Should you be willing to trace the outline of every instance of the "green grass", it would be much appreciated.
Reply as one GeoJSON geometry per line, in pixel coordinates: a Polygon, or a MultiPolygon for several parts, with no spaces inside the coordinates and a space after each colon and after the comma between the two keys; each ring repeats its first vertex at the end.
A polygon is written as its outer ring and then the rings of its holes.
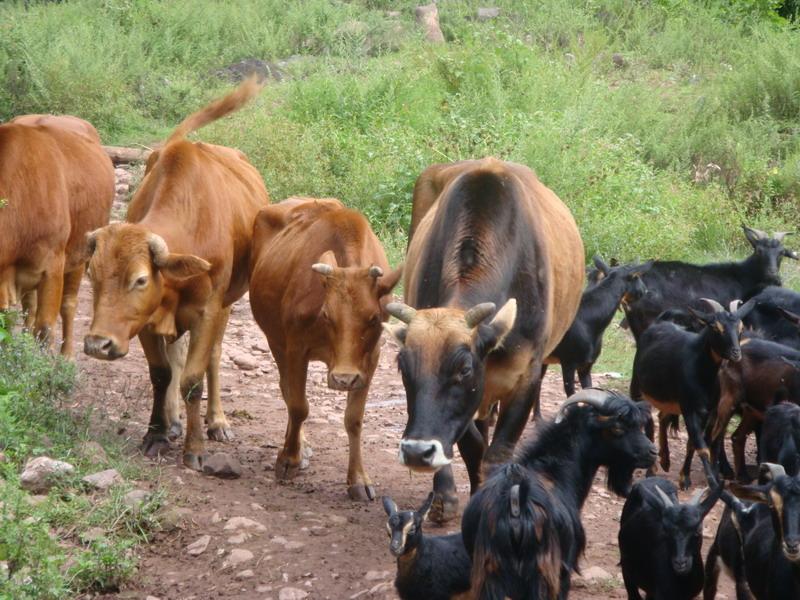
{"type": "Polygon", "coordinates": [[[579,4],[565,0],[497,1],[502,16],[486,23],[474,20],[478,0],[441,0],[438,4],[446,45],[427,45],[413,19],[414,1],[243,0],[235,3],[187,0],[74,0],[62,3],[8,2],[0,4],[0,70],[7,82],[0,90],[0,118],[28,112],[68,112],[92,120],[108,143],[151,143],[161,139],[185,116],[229,88],[214,72],[248,56],[273,61],[296,57],[283,67],[289,77],[269,85],[256,104],[198,134],[198,138],[242,148],[262,173],[274,199],[300,194],[336,196],[364,211],[388,246],[393,261],[401,260],[414,178],[430,163],[492,154],[531,165],[573,210],[586,242],[587,257],[596,252],[626,260],[655,257],[693,259],[740,254],[746,249],[737,226],[742,220],[762,229],[793,228],[800,217],[800,34],[785,18],[795,10],[795,3],[766,0],[732,0],[728,2],[595,0],[579,4]],[[616,52],[624,58],[622,69],[611,60],[616,52]]]}
{"type": "Polygon", "coordinates": [[[137,511],[123,504],[122,498],[131,487],[129,483],[113,487],[108,493],[92,492],[80,481],[81,477],[108,468],[116,468],[127,481],[146,477],[144,470],[128,458],[126,451],[119,443],[92,426],[90,414],[69,409],[66,403],[74,385],[75,373],[74,365],[43,353],[28,335],[9,335],[0,314],[0,446],[5,457],[0,469],[0,598],[27,599],[48,599],[69,598],[85,592],[113,591],[134,572],[136,565],[136,546],[158,528],[157,510],[164,496],[158,491],[137,511]],[[75,473],[61,481],[45,496],[34,497],[20,487],[19,476],[27,460],[39,454],[69,462],[76,467],[75,473]],[[108,459],[94,459],[77,451],[83,441],[103,441],[108,459]],[[95,527],[96,536],[86,536],[95,527]]]}

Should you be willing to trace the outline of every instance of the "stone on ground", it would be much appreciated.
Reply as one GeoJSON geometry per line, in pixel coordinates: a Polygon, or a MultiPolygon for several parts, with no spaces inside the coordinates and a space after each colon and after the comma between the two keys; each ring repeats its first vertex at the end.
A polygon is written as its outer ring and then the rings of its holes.
{"type": "Polygon", "coordinates": [[[214,476],[225,479],[233,479],[241,477],[242,470],[239,461],[227,453],[216,453],[208,458],[203,465],[203,470],[204,474],[214,476]]]}
{"type": "Polygon", "coordinates": [[[83,477],[82,481],[94,489],[104,491],[112,487],[112,486],[123,482],[123,478],[116,469],[108,469],[83,477]]]}
{"type": "Polygon", "coordinates": [[[22,488],[32,493],[38,494],[47,492],[56,483],[59,478],[74,472],[74,466],[66,462],[60,461],[44,456],[40,456],[29,460],[26,465],[20,477],[20,483],[22,488]]]}

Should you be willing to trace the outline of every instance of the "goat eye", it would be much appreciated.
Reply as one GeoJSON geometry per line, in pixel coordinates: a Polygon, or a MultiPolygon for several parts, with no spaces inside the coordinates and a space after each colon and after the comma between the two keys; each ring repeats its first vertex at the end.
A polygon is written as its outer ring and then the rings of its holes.
{"type": "Polygon", "coordinates": [[[407,534],[407,536],[411,536],[415,534],[416,530],[416,528],[412,526],[408,531],[407,534]]]}
{"type": "Polygon", "coordinates": [[[612,427],[612,433],[616,436],[621,436],[625,433],[625,429],[620,425],[616,425],[612,427]]]}

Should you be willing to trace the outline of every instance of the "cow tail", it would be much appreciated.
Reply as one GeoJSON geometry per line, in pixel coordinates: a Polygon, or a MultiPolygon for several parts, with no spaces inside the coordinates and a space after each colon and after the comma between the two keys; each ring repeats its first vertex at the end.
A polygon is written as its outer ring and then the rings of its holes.
{"type": "Polygon", "coordinates": [[[166,144],[182,139],[188,134],[238,110],[259,93],[264,84],[260,82],[257,75],[253,75],[245,81],[231,93],[220,99],[215,101],[184,119],[172,133],[168,139],[166,144]]]}

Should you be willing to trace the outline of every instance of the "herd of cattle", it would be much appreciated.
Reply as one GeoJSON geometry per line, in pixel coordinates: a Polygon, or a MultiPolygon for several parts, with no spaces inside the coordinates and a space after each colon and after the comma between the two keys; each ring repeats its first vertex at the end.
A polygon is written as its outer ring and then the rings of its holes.
{"type": "Polygon", "coordinates": [[[586,541],[579,514],[598,468],[606,466],[610,490],[626,498],[619,536],[622,571],[629,598],[689,599],[701,593],[713,599],[720,564],[735,577],[737,598],[800,598],[800,406],[800,294],[781,287],[780,260],[799,256],[782,245],[785,236],[743,227],[754,253],[744,261],[700,266],[666,261],[610,266],[597,257],[585,290],[584,246],[567,206],[525,166],[489,158],[428,167],[414,188],[410,239],[404,267],[392,268],[365,217],[334,199],[294,198],[272,205],[259,173],[238,150],[185,139],[191,132],[242,107],[261,87],[252,80],[186,119],[150,158],[124,223],[108,223],[115,175],[93,126],[72,116],[27,115],[0,126],[0,311],[22,302],[28,328],[50,348],[59,311],[63,328],[61,354],[72,355],[72,325],[80,281],[86,271],[93,289],[93,317],[83,350],[105,361],[123,358],[137,335],[148,362],[154,404],[142,450],[153,457],[181,436],[180,401],[184,400],[187,420],[182,463],[201,471],[206,454],[200,403],[206,378],[208,388],[205,420],[208,438],[224,442],[232,435],[220,402],[219,354],[232,304],[248,291],[254,317],[265,334],[278,369],[289,422],[275,469],[278,479],[293,478],[311,456],[302,429],[309,409],[305,388],[309,360],[327,364],[329,387],[348,392],[344,422],[349,440],[348,493],[354,499],[375,499],[374,487],[363,466],[360,441],[365,401],[377,365],[383,328],[399,342],[398,365],[407,396],[408,420],[400,446],[400,462],[416,471],[433,473],[433,490],[418,511],[401,511],[385,496],[391,552],[398,558],[397,588],[402,598],[565,599],[586,541]],[[637,345],[630,397],[591,387],[591,370],[600,353],[602,334],[620,306],[637,345]],[[667,431],[677,429],[682,414],[689,440],[679,485],[688,489],[693,453],[702,460],[708,487],[681,505],[674,483],[654,476],[632,485],[635,469],[670,468],[667,431]],[[541,381],[548,364],[560,363],[567,397],[554,420],[538,425],[536,438],[515,454],[515,447],[532,413],[538,418],[541,381]],[[426,518],[441,524],[459,515],[452,467],[455,444],[467,467],[472,491],[459,534],[428,536],[421,531],[426,518]],[[727,506],[704,568],[701,554],[702,520],[720,497],[727,506]],[[744,460],[745,440],[755,431],[761,465],[756,485],[744,460]],[[729,465],[722,442],[733,414],[742,416],[733,438],[735,470],[729,465]],[[405,302],[391,302],[391,292],[403,275],[405,302]],[[656,451],[651,406],[658,410],[659,446],[656,451]],[[575,393],[576,371],[583,390],[575,393]]]}

